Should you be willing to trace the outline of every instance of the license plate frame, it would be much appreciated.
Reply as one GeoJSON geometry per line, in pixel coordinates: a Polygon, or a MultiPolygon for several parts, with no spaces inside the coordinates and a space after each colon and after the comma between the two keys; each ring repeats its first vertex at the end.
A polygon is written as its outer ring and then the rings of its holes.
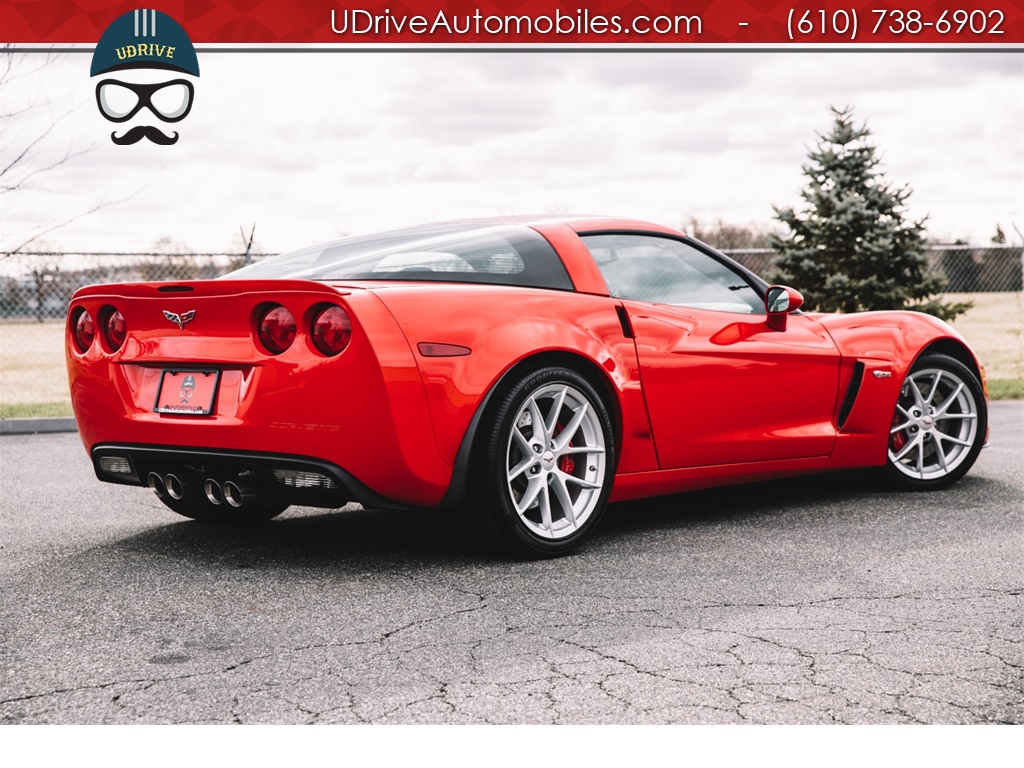
{"type": "Polygon", "coordinates": [[[165,415],[190,416],[206,416],[212,413],[219,386],[221,370],[194,367],[166,368],[162,370],[153,412],[165,415]]]}

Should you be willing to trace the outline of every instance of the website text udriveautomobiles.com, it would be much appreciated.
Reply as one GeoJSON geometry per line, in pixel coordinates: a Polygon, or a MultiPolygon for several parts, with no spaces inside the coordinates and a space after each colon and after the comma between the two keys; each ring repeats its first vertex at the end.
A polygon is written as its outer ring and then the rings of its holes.
{"type": "Polygon", "coordinates": [[[433,16],[392,13],[389,9],[375,13],[360,9],[331,10],[331,25],[334,33],[340,35],[365,35],[380,36],[409,34],[434,37],[478,37],[483,35],[508,36],[553,35],[663,35],[667,36],[698,35],[702,32],[701,16],[689,15],[638,15],[629,17],[595,14],[586,9],[579,9],[574,13],[566,13],[556,9],[553,13],[533,15],[505,15],[485,14],[478,9],[474,13],[455,14],[441,9],[433,16]]]}

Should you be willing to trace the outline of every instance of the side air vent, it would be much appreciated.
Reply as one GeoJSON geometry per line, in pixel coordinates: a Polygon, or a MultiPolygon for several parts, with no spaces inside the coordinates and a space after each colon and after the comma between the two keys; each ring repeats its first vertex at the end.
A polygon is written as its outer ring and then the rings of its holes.
{"type": "Polygon", "coordinates": [[[865,366],[863,362],[857,361],[855,364],[853,373],[847,393],[839,413],[837,423],[837,428],[842,429],[851,412],[859,391],[862,382],[865,366]]]}
{"type": "Polygon", "coordinates": [[[630,321],[627,310],[621,304],[616,306],[616,310],[620,324],[624,337],[631,339],[636,337],[630,321]]]}

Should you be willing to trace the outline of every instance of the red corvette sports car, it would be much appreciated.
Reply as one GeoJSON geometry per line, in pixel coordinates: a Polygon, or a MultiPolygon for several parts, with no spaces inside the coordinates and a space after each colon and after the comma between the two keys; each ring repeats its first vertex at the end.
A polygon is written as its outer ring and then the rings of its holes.
{"type": "Polygon", "coordinates": [[[270,519],[291,505],[336,508],[354,500],[369,508],[453,508],[484,545],[522,556],[558,555],[574,549],[593,531],[608,503],[717,485],[867,466],[907,489],[936,489],[954,483],[972,467],[987,437],[983,367],[967,344],[949,325],[921,313],[804,314],[797,290],[768,284],[719,252],[672,229],[640,222],[594,217],[564,217],[444,223],[343,240],[275,257],[211,281],[96,285],[79,290],[71,302],[67,326],[67,360],[73,406],[83,441],[101,481],[147,486],[173,511],[198,520],[241,522],[270,519]]]}

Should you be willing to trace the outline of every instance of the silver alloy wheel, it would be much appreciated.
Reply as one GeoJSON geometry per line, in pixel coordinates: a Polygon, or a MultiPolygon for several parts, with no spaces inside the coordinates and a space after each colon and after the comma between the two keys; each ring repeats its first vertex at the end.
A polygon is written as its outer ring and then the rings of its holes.
{"type": "Polygon", "coordinates": [[[901,391],[891,427],[888,454],[891,465],[908,477],[918,480],[937,480],[949,475],[969,456],[978,436],[978,406],[970,387],[960,376],[948,370],[932,367],[910,373],[901,391]]]}
{"type": "Polygon", "coordinates": [[[606,453],[601,422],[594,407],[580,390],[569,384],[553,383],[542,387],[528,397],[516,415],[509,435],[505,464],[507,484],[512,504],[522,524],[532,533],[545,539],[558,540],[571,536],[582,528],[597,506],[600,499],[605,471],[606,453]]]}

